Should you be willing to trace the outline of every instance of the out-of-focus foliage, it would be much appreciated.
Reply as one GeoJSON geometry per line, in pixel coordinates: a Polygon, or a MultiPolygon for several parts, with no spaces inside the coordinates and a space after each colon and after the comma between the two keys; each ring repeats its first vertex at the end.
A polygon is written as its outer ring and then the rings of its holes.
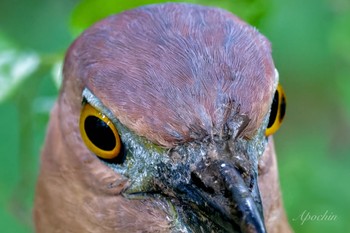
{"type": "Polygon", "coordinates": [[[275,137],[277,150],[279,154],[279,166],[284,198],[290,220],[296,232],[347,232],[350,226],[346,219],[350,217],[347,206],[350,206],[350,189],[348,185],[350,158],[350,116],[349,112],[350,102],[350,50],[349,46],[350,36],[350,2],[346,0],[329,1],[323,0],[298,0],[294,1],[274,1],[274,10],[267,18],[264,30],[273,43],[273,53],[276,64],[280,71],[282,82],[286,88],[288,104],[286,121],[281,131],[275,137]],[[303,224],[300,219],[304,210],[312,215],[321,215],[328,211],[328,216],[335,215],[337,220],[327,221],[309,220],[303,224]]]}
{"type": "Polygon", "coordinates": [[[47,0],[43,1],[37,0],[1,0],[0,5],[0,157],[0,226],[1,232],[10,233],[32,232],[32,219],[31,214],[35,183],[38,172],[39,156],[44,137],[49,112],[57,95],[58,90],[53,81],[52,71],[63,58],[64,51],[73,39],[69,29],[69,24],[72,11],[77,1],[69,0],[47,0]]]}
{"type": "Polygon", "coordinates": [[[16,88],[37,69],[39,64],[39,60],[38,56],[34,53],[26,52],[19,53],[14,50],[4,50],[0,55],[0,102],[5,101],[8,96],[16,92],[16,88]]]}
{"type": "MultiPolygon", "coordinates": [[[[79,33],[97,21],[107,16],[130,9],[145,5],[159,3],[167,3],[167,0],[157,0],[159,1],[151,0],[125,1],[109,0],[103,0],[99,1],[93,0],[82,0],[77,6],[73,12],[72,19],[72,27],[74,34],[79,33]]],[[[218,1],[208,0],[189,0],[185,1],[179,0],[175,0],[171,2],[184,2],[219,7],[229,10],[235,9],[235,12],[239,12],[239,15],[249,22],[255,25],[261,20],[263,16],[267,13],[270,0],[234,0],[236,1],[228,0],[222,0],[218,1]]]]}
{"type": "MultiPolygon", "coordinates": [[[[350,0],[219,0],[190,0],[185,2],[221,7],[233,12],[256,27],[271,40],[276,66],[279,70],[281,81],[287,93],[288,109],[285,123],[275,137],[276,146],[279,158],[280,177],[286,209],[292,226],[297,233],[326,232],[346,232],[349,228],[350,186],[348,185],[350,156],[350,0]],[[318,216],[326,213],[337,217],[332,220],[308,220],[303,223],[301,218],[303,213],[318,216]]],[[[168,1],[141,0],[133,1],[107,0],[1,0],[0,7],[0,191],[0,232],[11,233],[32,232],[31,210],[36,177],[39,167],[39,153],[44,140],[45,129],[51,108],[57,95],[61,78],[60,71],[65,51],[69,45],[80,32],[98,20],[106,16],[142,5],[168,1]]]]}

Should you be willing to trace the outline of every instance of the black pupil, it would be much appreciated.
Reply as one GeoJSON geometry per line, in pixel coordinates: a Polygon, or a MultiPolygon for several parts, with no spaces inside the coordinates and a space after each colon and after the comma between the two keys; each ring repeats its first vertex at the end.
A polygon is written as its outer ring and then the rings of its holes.
{"type": "Polygon", "coordinates": [[[94,145],[102,150],[109,151],[114,149],[116,145],[116,139],[114,134],[111,128],[103,121],[97,117],[95,116],[89,116],[85,119],[84,126],[87,135],[89,139],[94,145]]]}
{"type": "Polygon", "coordinates": [[[267,127],[270,128],[274,123],[275,122],[278,110],[278,103],[279,95],[278,91],[276,91],[274,96],[271,108],[271,110],[269,118],[269,122],[267,127]]]}
{"type": "Polygon", "coordinates": [[[281,123],[283,119],[286,111],[286,100],[284,95],[282,95],[282,99],[280,107],[281,111],[280,109],[280,115],[279,120],[281,123]]]}

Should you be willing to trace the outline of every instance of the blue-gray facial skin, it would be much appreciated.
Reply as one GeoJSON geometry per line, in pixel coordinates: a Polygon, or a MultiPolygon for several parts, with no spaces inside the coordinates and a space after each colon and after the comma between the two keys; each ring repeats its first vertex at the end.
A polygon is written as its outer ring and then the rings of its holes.
{"type": "Polygon", "coordinates": [[[238,137],[241,132],[243,126],[247,124],[245,115],[232,114],[231,124],[219,135],[179,145],[171,149],[164,149],[142,137],[138,136],[124,126],[88,89],[84,89],[82,97],[109,118],[117,128],[123,143],[125,156],[121,163],[114,163],[106,162],[106,165],[133,181],[124,193],[125,197],[132,199],[152,198],[156,205],[168,211],[168,217],[174,223],[173,232],[209,231],[222,232],[235,232],[240,230],[230,222],[234,221],[243,226],[242,219],[246,219],[257,227],[264,228],[264,224],[261,219],[257,219],[255,215],[259,216],[262,212],[261,200],[257,184],[258,166],[258,160],[263,153],[267,142],[265,132],[269,117],[269,113],[254,138],[248,140],[238,137]],[[221,194],[223,187],[225,193],[237,202],[243,205],[231,207],[230,198],[224,198],[221,194]],[[226,186],[227,179],[235,181],[235,186],[226,186]],[[244,217],[232,219],[228,216],[238,216],[244,217]],[[233,167],[232,164],[239,164],[241,167],[233,167]],[[248,207],[251,212],[246,212],[248,207]],[[246,184],[252,184],[247,188],[246,184]]]}

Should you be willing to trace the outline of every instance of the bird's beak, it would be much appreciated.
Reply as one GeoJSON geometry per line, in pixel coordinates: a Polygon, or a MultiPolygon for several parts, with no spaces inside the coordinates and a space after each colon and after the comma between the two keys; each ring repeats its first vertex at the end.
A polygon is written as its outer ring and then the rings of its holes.
{"type": "Polygon", "coordinates": [[[191,181],[189,185],[183,185],[178,188],[190,199],[188,201],[193,203],[195,208],[199,208],[202,213],[211,219],[217,224],[229,232],[233,232],[237,231],[246,233],[254,232],[261,233],[266,232],[263,219],[262,206],[256,176],[252,176],[249,185],[246,184],[243,178],[244,175],[234,167],[223,162],[216,162],[208,166],[200,166],[191,173],[191,181]]]}
{"type": "Polygon", "coordinates": [[[239,159],[234,162],[225,155],[225,159],[221,159],[219,155],[215,159],[203,160],[190,166],[188,180],[183,177],[181,182],[176,182],[174,189],[176,195],[187,208],[182,211],[187,224],[199,229],[203,229],[203,225],[206,225],[206,219],[210,219],[207,224],[213,229],[213,223],[217,226],[218,232],[225,232],[262,233],[266,232],[264,221],[262,206],[257,179],[257,168],[244,168],[239,159]]]}

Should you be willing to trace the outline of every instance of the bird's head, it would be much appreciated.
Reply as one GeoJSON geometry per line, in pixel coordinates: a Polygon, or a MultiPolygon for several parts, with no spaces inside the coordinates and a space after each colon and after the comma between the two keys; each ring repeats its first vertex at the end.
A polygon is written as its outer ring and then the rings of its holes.
{"type": "Polygon", "coordinates": [[[60,115],[63,132],[70,132],[65,135],[66,144],[73,156],[98,161],[127,181],[120,194],[124,200],[146,200],[157,208],[164,208],[167,218],[175,231],[186,230],[197,232],[265,232],[262,205],[257,182],[258,172],[258,161],[263,153],[268,139],[267,134],[271,134],[284,113],[276,110],[283,96],[278,86],[278,74],[274,68],[269,41],[255,29],[228,12],[219,9],[185,4],[164,4],[147,6],[112,16],[94,25],[83,33],[72,45],[67,54],[64,67],[64,80],[59,102],[61,106],[60,115]],[[275,96],[275,103],[270,111],[275,96]]]}

